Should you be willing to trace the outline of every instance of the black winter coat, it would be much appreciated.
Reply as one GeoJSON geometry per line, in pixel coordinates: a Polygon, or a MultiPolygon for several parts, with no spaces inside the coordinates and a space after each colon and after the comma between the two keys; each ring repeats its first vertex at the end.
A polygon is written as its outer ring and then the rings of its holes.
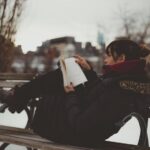
{"type": "Polygon", "coordinates": [[[143,112],[146,110],[142,107],[138,107],[140,102],[140,106],[144,106],[145,103],[149,98],[150,91],[149,90],[150,86],[149,81],[144,74],[140,75],[132,74],[110,74],[102,78],[98,78],[94,72],[90,71],[86,72],[86,75],[89,81],[85,86],[80,86],[76,88],[76,92],[66,94],[63,89],[63,84],[61,71],[59,69],[57,70],[30,82],[22,87],[17,89],[14,95],[15,103],[13,107],[19,111],[21,111],[28,102],[30,98],[37,97],[39,96],[43,98],[39,103],[37,109],[34,120],[32,126],[33,130],[40,135],[50,140],[61,143],[76,145],[80,146],[97,147],[104,141],[112,135],[118,132],[120,128],[116,126],[116,123],[123,119],[127,115],[129,115],[133,111],[143,112]]]}

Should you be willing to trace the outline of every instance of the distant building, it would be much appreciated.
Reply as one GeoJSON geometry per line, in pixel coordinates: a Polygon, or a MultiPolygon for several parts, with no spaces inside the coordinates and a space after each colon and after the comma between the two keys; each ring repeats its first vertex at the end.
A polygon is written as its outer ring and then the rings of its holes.
{"type": "Polygon", "coordinates": [[[66,36],[64,37],[62,37],[48,40],[42,43],[42,45],[37,48],[36,54],[38,55],[42,55],[47,59],[49,63],[46,65],[48,66],[52,69],[54,69],[57,67],[58,59],[59,56],[62,55],[65,57],[71,57],[75,55],[76,54],[78,54],[84,57],[89,61],[90,61],[94,68],[97,72],[100,72],[103,65],[103,53],[100,53],[104,51],[100,49],[98,49],[94,46],[93,46],[91,42],[86,42],[85,47],[82,47],[82,43],[77,41],[76,41],[74,37],[66,36]]]}
{"type": "Polygon", "coordinates": [[[23,51],[21,45],[18,45],[18,46],[14,48],[14,57],[11,67],[12,71],[18,73],[23,73],[25,69],[25,65],[26,67],[25,62],[25,57],[23,53],[23,51]]]}
{"type": "Polygon", "coordinates": [[[102,32],[98,31],[97,38],[97,42],[99,46],[103,49],[105,48],[105,41],[104,34],[102,32]]]}
{"type": "Polygon", "coordinates": [[[58,49],[61,55],[65,55],[63,56],[66,57],[72,56],[76,53],[75,50],[76,48],[75,41],[74,37],[60,37],[62,38],[58,38],[50,40],[50,48],[54,48],[58,49]]]}
{"type": "Polygon", "coordinates": [[[29,72],[36,73],[40,73],[47,72],[54,69],[58,68],[59,56],[62,55],[66,58],[67,57],[71,57],[75,55],[76,54],[78,54],[84,57],[91,63],[95,70],[95,71],[100,72],[103,64],[103,54],[102,54],[100,49],[98,49],[94,46],[93,46],[91,42],[86,42],[84,47],[83,47],[81,42],[76,41],[74,37],[66,36],[64,37],[62,37],[48,40],[42,43],[42,45],[37,47],[37,49],[35,52],[31,51],[30,50],[27,54],[23,54],[21,46],[18,46],[15,51],[15,57],[14,62],[12,66],[14,72],[20,72],[31,73],[29,72]]]}

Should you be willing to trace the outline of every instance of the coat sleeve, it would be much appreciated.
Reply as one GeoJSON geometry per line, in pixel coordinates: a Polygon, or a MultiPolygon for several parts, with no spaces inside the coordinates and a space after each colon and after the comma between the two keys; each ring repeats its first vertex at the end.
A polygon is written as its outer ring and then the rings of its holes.
{"type": "Polygon", "coordinates": [[[120,101],[118,97],[120,98],[121,94],[118,94],[118,91],[113,90],[107,92],[101,87],[100,91],[100,96],[97,97],[97,100],[93,100],[93,102],[86,110],[82,110],[80,106],[80,102],[77,98],[74,92],[69,94],[68,93],[66,105],[68,120],[68,122],[70,126],[74,136],[77,143],[79,145],[95,146],[101,142],[102,142],[116,132],[115,130],[114,132],[114,124],[120,119],[125,116],[128,111],[127,107],[127,103],[123,101],[123,97],[120,101]]]}
{"type": "Polygon", "coordinates": [[[85,83],[85,87],[86,85],[87,87],[93,84],[93,83],[99,79],[97,73],[92,69],[90,70],[84,70],[84,73],[88,81],[88,82],[85,83]]]}
{"type": "Polygon", "coordinates": [[[90,70],[86,70],[84,71],[85,75],[89,81],[90,81],[94,80],[98,78],[97,73],[92,69],[90,70]]]}

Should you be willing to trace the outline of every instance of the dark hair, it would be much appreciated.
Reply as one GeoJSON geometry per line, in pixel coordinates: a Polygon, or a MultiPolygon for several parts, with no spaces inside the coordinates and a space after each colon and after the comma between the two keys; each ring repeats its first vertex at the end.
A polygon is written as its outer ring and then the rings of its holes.
{"type": "Polygon", "coordinates": [[[133,41],[128,39],[119,39],[121,40],[116,40],[112,42],[108,45],[106,49],[106,53],[109,55],[110,53],[113,57],[115,61],[119,56],[121,56],[123,53],[125,56],[125,58],[126,60],[139,59],[141,58],[141,50],[140,46],[133,41]]]}
{"type": "Polygon", "coordinates": [[[143,44],[140,45],[141,51],[141,57],[145,58],[146,57],[149,55],[150,55],[150,49],[147,45],[143,44]]]}

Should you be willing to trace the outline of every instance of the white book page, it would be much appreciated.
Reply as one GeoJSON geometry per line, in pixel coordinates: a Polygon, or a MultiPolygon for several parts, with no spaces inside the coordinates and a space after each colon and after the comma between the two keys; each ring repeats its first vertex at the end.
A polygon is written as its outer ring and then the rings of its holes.
{"type": "Polygon", "coordinates": [[[68,58],[64,60],[65,62],[67,76],[68,84],[70,84],[72,82],[74,86],[76,86],[80,84],[82,84],[88,81],[87,80],[87,79],[79,65],[79,63],[78,65],[75,61],[75,58],[68,58]]]}

